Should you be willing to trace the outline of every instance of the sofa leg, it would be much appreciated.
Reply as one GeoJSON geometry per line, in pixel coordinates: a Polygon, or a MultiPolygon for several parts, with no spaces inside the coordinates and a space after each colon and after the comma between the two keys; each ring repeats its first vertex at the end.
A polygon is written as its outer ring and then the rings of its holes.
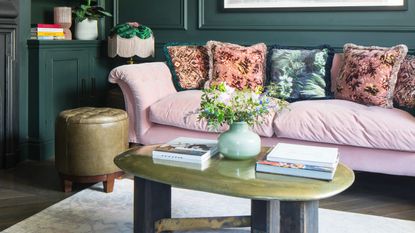
{"type": "Polygon", "coordinates": [[[109,174],[108,173],[107,178],[104,182],[103,180],[104,191],[107,193],[109,193],[113,192],[115,176],[115,174],[109,174]]]}
{"type": "Polygon", "coordinates": [[[73,182],[69,180],[67,180],[63,178],[62,181],[63,191],[66,193],[72,192],[72,184],[73,182]]]}

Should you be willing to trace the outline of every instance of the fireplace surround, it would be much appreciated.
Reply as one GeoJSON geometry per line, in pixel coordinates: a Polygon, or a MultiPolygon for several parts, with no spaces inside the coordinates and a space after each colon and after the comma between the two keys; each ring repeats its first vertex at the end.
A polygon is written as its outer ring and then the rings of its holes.
{"type": "Polygon", "coordinates": [[[18,84],[17,61],[17,53],[18,55],[17,42],[18,14],[18,0],[0,0],[0,168],[7,168],[13,166],[18,160],[17,146],[18,144],[18,84]]]}

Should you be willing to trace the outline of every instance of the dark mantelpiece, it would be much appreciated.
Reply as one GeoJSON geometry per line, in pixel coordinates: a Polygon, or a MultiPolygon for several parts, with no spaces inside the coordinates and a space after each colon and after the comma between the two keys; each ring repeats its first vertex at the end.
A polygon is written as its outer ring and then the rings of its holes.
{"type": "Polygon", "coordinates": [[[17,146],[18,144],[18,74],[17,65],[18,47],[17,49],[18,0],[0,0],[0,102],[0,168],[5,168],[13,166],[18,160],[17,146]]]}

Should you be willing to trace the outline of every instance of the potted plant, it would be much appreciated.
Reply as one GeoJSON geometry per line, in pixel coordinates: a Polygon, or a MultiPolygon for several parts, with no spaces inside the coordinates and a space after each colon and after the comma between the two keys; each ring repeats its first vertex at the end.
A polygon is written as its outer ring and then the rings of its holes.
{"type": "Polygon", "coordinates": [[[199,119],[206,119],[209,127],[216,128],[225,124],[230,126],[229,130],[221,134],[218,139],[219,150],[222,155],[227,158],[239,160],[248,159],[254,157],[259,154],[261,147],[261,141],[259,136],[250,129],[255,124],[260,124],[264,116],[268,114],[271,109],[280,109],[286,105],[285,101],[269,97],[259,89],[254,91],[250,90],[236,90],[222,82],[221,84],[212,86],[211,88],[203,90],[199,115],[199,119]]]}
{"type": "Polygon", "coordinates": [[[94,40],[98,38],[98,19],[106,16],[110,17],[112,16],[109,12],[105,11],[102,7],[98,6],[96,0],[86,0],[85,2],[81,3],[81,5],[73,9],[73,13],[75,22],[75,38],[79,40],[94,40]]]}

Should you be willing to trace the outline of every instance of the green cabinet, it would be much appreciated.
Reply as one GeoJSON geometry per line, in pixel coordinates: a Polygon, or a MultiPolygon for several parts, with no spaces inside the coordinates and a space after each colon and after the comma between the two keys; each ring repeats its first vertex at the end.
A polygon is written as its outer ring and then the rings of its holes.
{"type": "Polygon", "coordinates": [[[29,56],[29,148],[27,157],[31,159],[42,160],[54,157],[54,126],[56,117],[62,110],[74,108],[82,106],[105,106],[105,98],[109,85],[107,78],[110,67],[109,61],[106,55],[106,44],[101,41],[48,41],[28,40],[29,56]]]}

